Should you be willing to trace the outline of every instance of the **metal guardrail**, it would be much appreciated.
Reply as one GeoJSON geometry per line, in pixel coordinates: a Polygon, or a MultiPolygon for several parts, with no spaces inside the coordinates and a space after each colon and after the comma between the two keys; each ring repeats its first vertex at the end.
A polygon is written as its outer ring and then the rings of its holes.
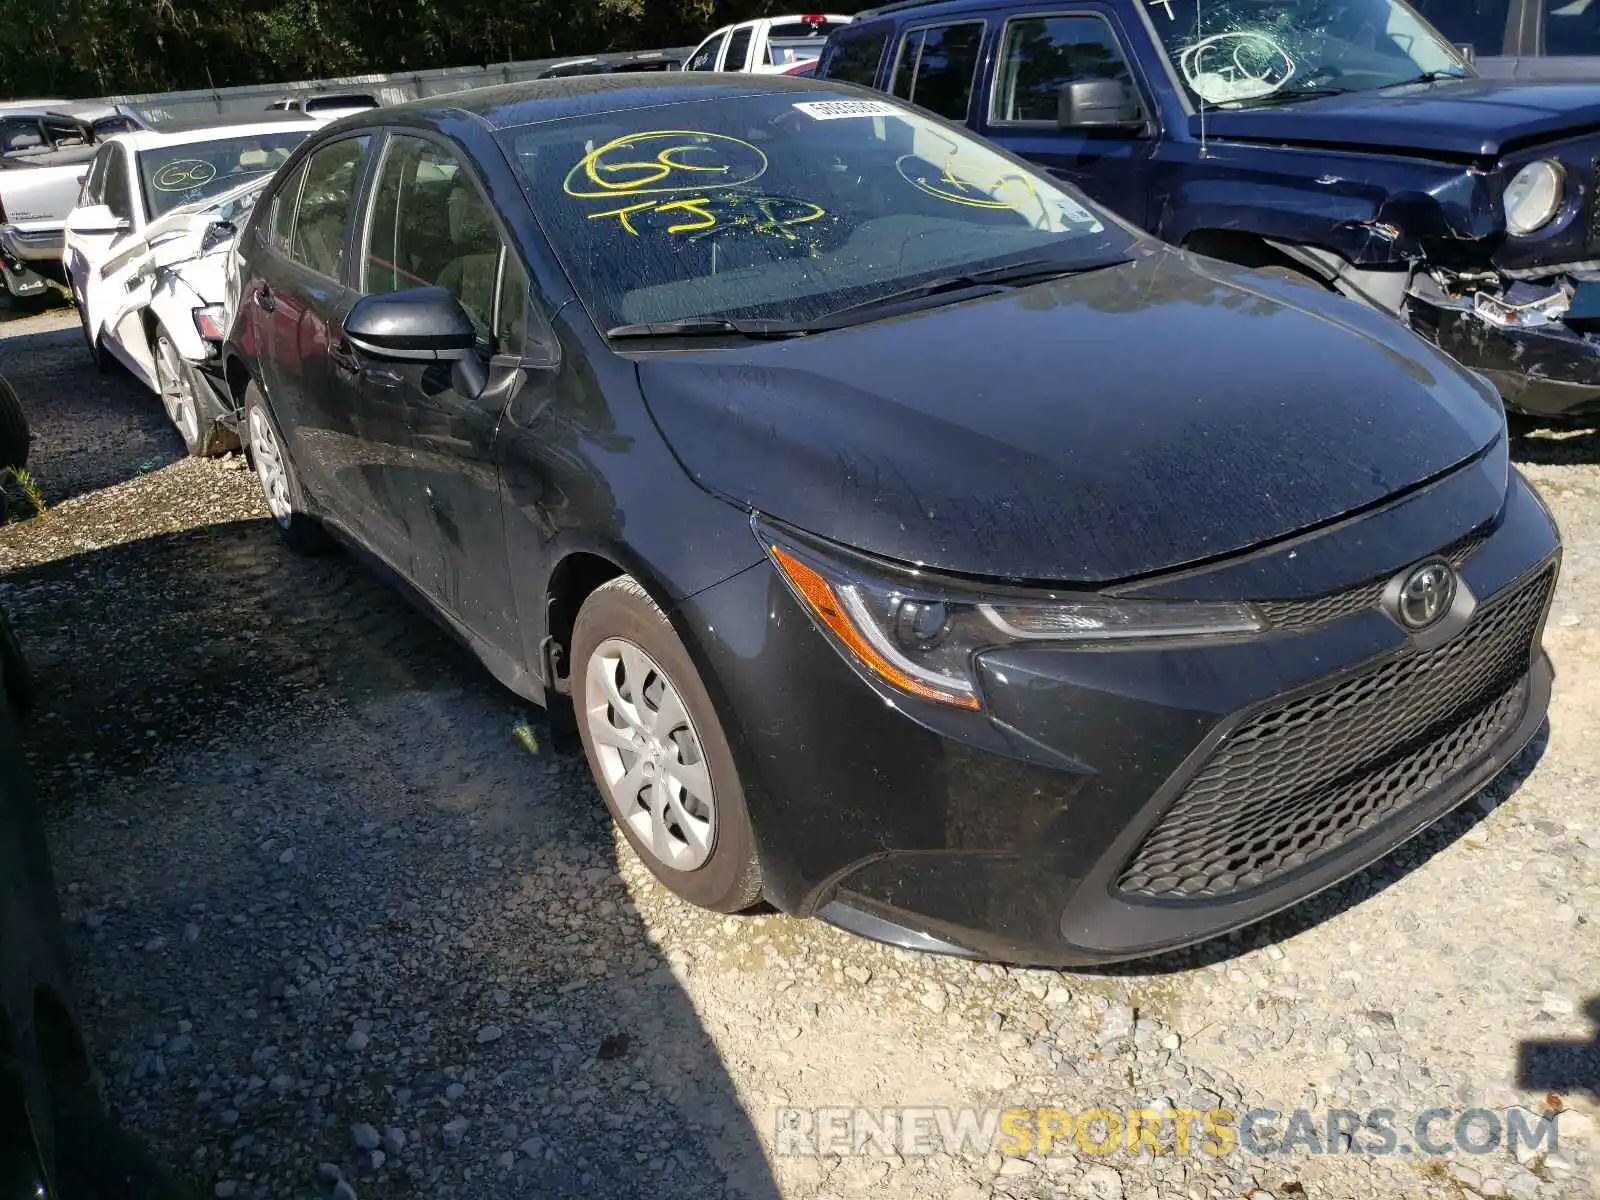
{"type": "MultiPolygon", "coordinates": [[[[353,91],[370,94],[386,104],[545,77],[552,68],[584,62],[597,62],[601,67],[642,59],[640,51],[589,55],[577,55],[473,67],[451,67],[390,74],[372,74],[314,80],[161,93],[110,96],[101,98],[106,104],[126,104],[155,121],[179,121],[219,115],[246,115],[265,111],[272,102],[298,94],[353,91]]],[[[650,52],[680,62],[692,52],[692,47],[650,52]]]]}

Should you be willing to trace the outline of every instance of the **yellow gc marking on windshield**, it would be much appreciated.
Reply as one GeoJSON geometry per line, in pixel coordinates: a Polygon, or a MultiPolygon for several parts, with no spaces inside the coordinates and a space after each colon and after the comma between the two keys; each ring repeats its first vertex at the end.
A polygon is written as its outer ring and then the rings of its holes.
{"type": "Polygon", "coordinates": [[[936,169],[913,153],[900,157],[895,165],[901,177],[923,192],[948,202],[969,207],[997,210],[1015,210],[1019,201],[1037,201],[1038,197],[1032,181],[1022,174],[999,174],[950,163],[936,169]],[[1009,201],[997,198],[1009,191],[1014,198],[1009,201]]]}
{"type": "Polygon", "coordinates": [[[769,161],[762,150],[748,142],[727,135],[691,130],[645,131],[621,136],[590,151],[570,169],[562,186],[568,196],[587,199],[636,196],[739,186],[752,182],[766,172],[769,161]]]}

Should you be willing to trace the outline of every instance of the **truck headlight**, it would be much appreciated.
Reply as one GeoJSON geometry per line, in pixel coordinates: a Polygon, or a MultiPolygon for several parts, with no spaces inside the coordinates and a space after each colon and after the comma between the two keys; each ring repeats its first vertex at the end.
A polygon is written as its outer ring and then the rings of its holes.
{"type": "Polygon", "coordinates": [[[1127,600],[1080,593],[1024,589],[975,589],[968,583],[902,570],[788,535],[757,519],[756,531],[779,574],[840,650],[862,670],[902,692],[966,709],[981,708],[972,660],[982,650],[1024,642],[1087,645],[1251,634],[1265,627],[1259,615],[1246,603],[1127,600]]]}
{"type": "Polygon", "coordinates": [[[1565,174],[1560,162],[1545,159],[1526,164],[1512,177],[1503,192],[1503,205],[1507,229],[1512,236],[1523,236],[1533,233],[1550,222],[1559,211],[1563,200],[1565,174]]]}

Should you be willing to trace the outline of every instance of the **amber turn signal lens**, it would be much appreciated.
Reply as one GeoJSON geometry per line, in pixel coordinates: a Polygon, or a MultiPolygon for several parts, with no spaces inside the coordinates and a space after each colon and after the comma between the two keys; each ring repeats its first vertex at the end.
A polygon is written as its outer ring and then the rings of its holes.
{"type": "Polygon", "coordinates": [[[950,693],[928,685],[894,666],[877,651],[849,618],[832,585],[819,573],[776,545],[769,545],[775,562],[797,592],[822,622],[857,659],[887,683],[912,695],[968,709],[976,709],[981,706],[975,696],[950,693]]]}

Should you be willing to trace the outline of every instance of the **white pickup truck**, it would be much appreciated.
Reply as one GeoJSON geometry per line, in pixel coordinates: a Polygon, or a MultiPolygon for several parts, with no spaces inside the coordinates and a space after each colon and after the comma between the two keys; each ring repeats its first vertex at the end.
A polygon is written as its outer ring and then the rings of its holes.
{"type": "Polygon", "coordinates": [[[142,119],[129,108],[92,103],[61,103],[32,109],[13,107],[0,111],[0,289],[20,298],[44,293],[49,279],[64,281],[61,260],[64,222],[80,194],[82,182],[100,142],[114,134],[146,127],[142,119]]]}
{"type": "Polygon", "coordinates": [[[718,29],[706,38],[685,61],[682,70],[760,73],[791,73],[817,61],[830,33],[852,22],[852,16],[834,14],[802,14],[756,19],[718,29]]]}

